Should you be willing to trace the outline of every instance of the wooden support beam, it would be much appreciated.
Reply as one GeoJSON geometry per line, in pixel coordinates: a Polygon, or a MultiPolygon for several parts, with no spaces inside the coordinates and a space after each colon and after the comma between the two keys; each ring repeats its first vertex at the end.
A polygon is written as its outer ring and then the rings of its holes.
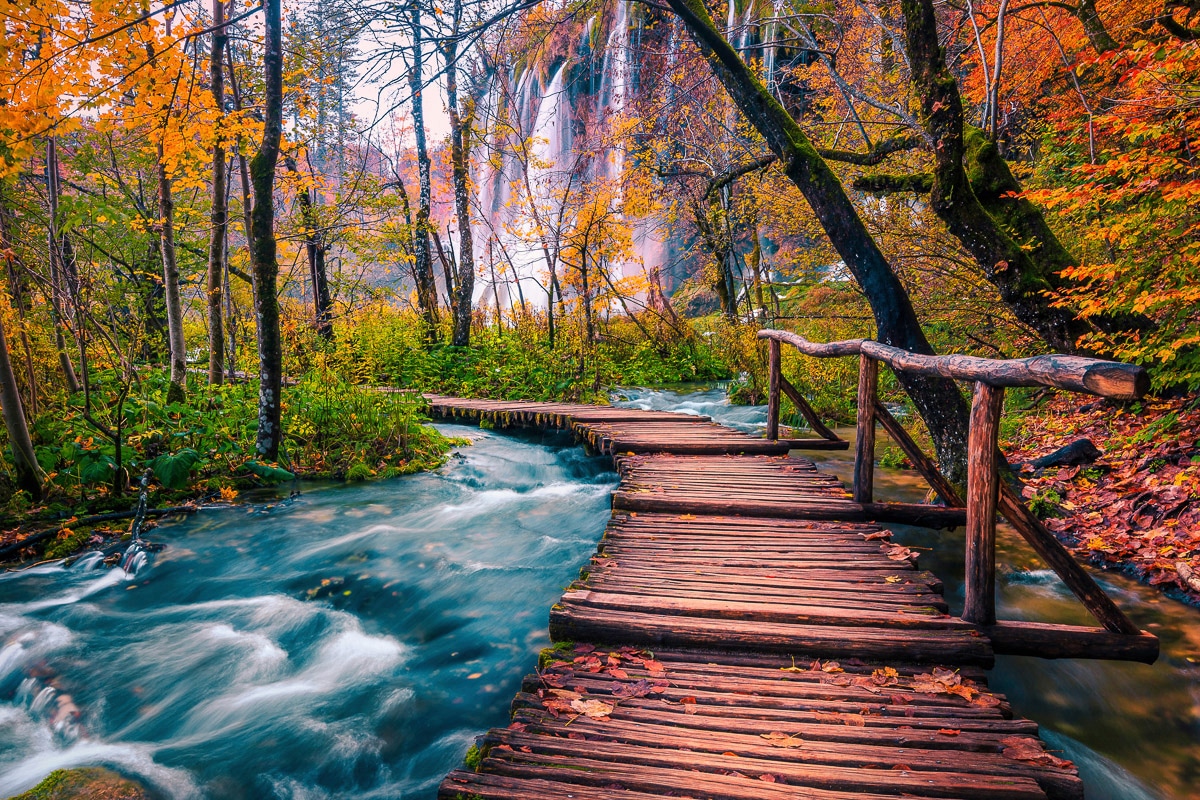
{"type": "Polygon", "coordinates": [[[873,479],[875,432],[875,410],[877,391],[878,362],[864,355],[860,355],[859,378],[857,396],[857,434],[855,467],[853,485],[853,497],[856,502],[867,503],[873,499],[873,479]]]}
{"type": "Polygon", "coordinates": [[[1129,635],[1140,635],[1141,631],[1115,604],[1082,566],[1078,564],[1070,553],[1036,517],[1006,484],[1000,483],[998,504],[1000,512],[1055,572],[1088,610],[1108,631],[1129,635]]]}
{"type": "Polygon", "coordinates": [[[824,425],[814,410],[808,402],[792,383],[781,374],[780,379],[780,387],[782,391],[795,406],[801,415],[805,418],[813,432],[829,441],[842,441],[833,430],[824,425]]]}
{"type": "Polygon", "coordinates": [[[992,625],[980,626],[980,631],[990,638],[995,654],[1034,656],[1047,659],[1074,658],[1132,661],[1152,664],[1158,657],[1160,647],[1158,637],[1142,630],[1135,634],[1115,633],[1095,628],[1021,621],[1017,622],[1003,621],[992,625]]]}
{"type": "Polygon", "coordinates": [[[991,625],[996,622],[995,601],[995,546],[998,491],[997,445],[1004,390],[977,381],[971,409],[967,459],[968,473],[965,590],[964,619],[982,625],[991,625]]]}
{"type": "Polygon", "coordinates": [[[768,413],[766,437],[769,441],[778,439],[780,408],[781,350],[779,340],[771,339],[768,343],[768,413]]]}
{"type": "Polygon", "coordinates": [[[964,503],[954,486],[940,472],[936,464],[923,452],[896,418],[877,399],[875,407],[876,417],[884,429],[899,446],[908,458],[929,484],[949,507],[963,507],[964,503]]]}

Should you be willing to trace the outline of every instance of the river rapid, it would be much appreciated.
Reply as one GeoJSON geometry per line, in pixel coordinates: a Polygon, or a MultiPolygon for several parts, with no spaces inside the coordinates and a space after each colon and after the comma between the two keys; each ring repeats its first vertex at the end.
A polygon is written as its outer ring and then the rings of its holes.
{"type": "Polygon", "coordinates": [[[89,557],[0,576],[0,798],[28,789],[57,767],[109,765],[171,798],[432,798],[440,781],[485,728],[507,722],[509,701],[547,642],[547,611],[592,552],[607,518],[615,476],[607,459],[589,458],[565,437],[535,439],[446,424],[443,431],[475,440],[439,471],[370,484],[320,488],[267,507],[204,510],[187,521],[162,526],[147,537],[166,546],[135,574],[101,568],[89,557]]]}
{"type": "MultiPolygon", "coordinates": [[[[1086,784],[1088,800],[1186,800],[1200,797],[1200,612],[1122,575],[1109,572],[1092,571],[1100,584],[1140,627],[1159,635],[1163,652],[1155,665],[1076,660],[1054,661],[1023,657],[999,657],[989,680],[993,689],[1008,695],[1015,713],[1039,722],[1043,738],[1077,764],[1086,784]]],[[[1002,524],[998,531],[997,609],[999,618],[1086,625],[1096,624],[1051,570],[1046,568],[1015,531],[1002,524]]],[[[623,390],[615,401],[620,405],[707,415],[724,424],[753,433],[765,429],[766,407],[731,406],[723,389],[623,390]]],[[[920,565],[942,578],[952,613],[961,613],[963,598],[964,545],[962,531],[942,532],[889,524],[898,541],[921,552],[920,565]]],[[[876,467],[876,500],[922,502],[929,489],[917,472],[876,467]]],[[[802,453],[848,484],[852,481],[854,428],[836,431],[852,443],[849,451],[802,453]]],[[[889,440],[881,431],[877,442],[880,452],[889,440]]]]}
{"type": "MultiPolygon", "coordinates": [[[[308,488],[299,497],[246,508],[205,510],[188,520],[162,526],[147,537],[166,546],[134,574],[99,568],[95,556],[0,575],[0,798],[23,791],[58,767],[107,764],[171,798],[315,800],[321,798],[428,798],[481,731],[507,722],[510,699],[545,644],[547,611],[593,550],[607,519],[615,477],[607,460],[590,458],[564,436],[523,437],[446,424],[444,431],[474,440],[439,471],[365,485],[308,488]]],[[[1017,713],[1040,722],[1046,739],[1080,765],[1091,800],[1181,800],[1200,793],[1200,613],[1121,576],[1100,573],[1101,583],[1140,624],[1161,636],[1164,654],[1155,666],[1000,657],[991,679],[994,688],[1008,695],[1017,713]]],[[[1086,614],[1012,531],[1000,531],[999,609],[1001,617],[1087,624],[1086,614]]],[[[625,390],[614,399],[622,405],[704,414],[743,430],[760,431],[766,418],[762,407],[732,407],[720,388],[683,391],[625,390]]],[[[944,578],[948,602],[962,606],[962,535],[895,526],[899,539],[923,550],[922,565],[944,578]]],[[[926,489],[916,473],[879,468],[875,488],[880,499],[919,501],[926,489]]],[[[848,480],[852,454],[809,454],[825,468],[848,480]]]]}

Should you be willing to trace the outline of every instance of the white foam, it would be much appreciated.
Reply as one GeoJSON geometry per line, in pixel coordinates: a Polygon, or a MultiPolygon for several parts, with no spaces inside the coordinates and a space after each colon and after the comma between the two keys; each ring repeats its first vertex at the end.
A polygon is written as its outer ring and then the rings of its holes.
{"type": "Polygon", "coordinates": [[[165,767],[154,762],[151,747],[136,743],[111,744],[83,739],[64,749],[47,748],[48,736],[36,752],[13,764],[0,768],[0,796],[9,796],[21,793],[33,787],[55,770],[86,766],[110,766],[136,778],[175,800],[188,800],[201,797],[201,793],[188,772],[165,767]]]}

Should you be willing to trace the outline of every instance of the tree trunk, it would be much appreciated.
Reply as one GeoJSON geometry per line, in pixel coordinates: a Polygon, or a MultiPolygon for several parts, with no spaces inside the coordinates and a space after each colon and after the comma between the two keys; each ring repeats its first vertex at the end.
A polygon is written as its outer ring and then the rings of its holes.
{"type": "Polygon", "coordinates": [[[68,351],[63,330],[67,323],[63,305],[65,264],[63,244],[66,238],[58,233],[57,223],[60,189],[56,140],[49,136],[46,148],[46,168],[49,224],[47,229],[50,273],[50,309],[55,331],[55,342],[60,364],[68,394],[77,394],[81,387],[68,351]]]}
{"type": "Polygon", "coordinates": [[[1094,50],[1099,54],[1118,49],[1120,45],[1109,33],[1100,18],[1095,5],[1095,0],[1078,0],[1076,7],[1075,14],[1082,25],[1094,50]]]}
{"type": "Polygon", "coordinates": [[[475,272],[470,219],[469,157],[465,142],[464,129],[458,106],[457,67],[457,35],[461,18],[462,0],[454,0],[454,32],[444,47],[447,105],[450,127],[452,178],[456,213],[458,220],[459,244],[457,279],[452,301],[454,317],[453,322],[452,345],[462,347],[469,347],[475,272]]]}
{"type": "Polygon", "coordinates": [[[161,250],[168,331],[170,374],[167,402],[182,402],[185,396],[186,382],[186,348],[183,330],[183,315],[179,273],[177,265],[173,220],[174,207],[171,180],[167,173],[163,145],[160,140],[157,150],[157,162],[161,250]]]}
{"type": "MultiPolygon", "coordinates": [[[[224,367],[225,347],[222,308],[223,281],[225,274],[226,231],[228,222],[226,173],[227,167],[222,131],[218,130],[212,153],[212,194],[211,227],[206,292],[208,319],[209,366],[208,379],[211,385],[224,383],[224,367]]],[[[224,77],[223,60],[227,37],[224,25],[225,7],[223,0],[212,0],[213,23],[216,28],[213,34],[210,62],[211,88],[220,121],[224,118],[224,77]]]]}
{"type": "MultiPolygon", "coordinates": [[[[304,233],[307,259],[310,267],[310,277],[313,289],[315,329],[320,336],[327,341],[333,337],[332,306],[325,264],[325,257],[328,250],[320,226],[320,220],[312,197],[307,189],[300,186],[297,192],[297,201],[300,211],[304,233]]],[[[298,165],[294,158],[288,154],[285,158],[286,167],[299,178],[298,165]]]]}
{"type": "MultiPolygon", "coordinates": [[[[785,168],[786,175],[802,192],[833,245],[857,281],[871,305],[880,341],[918,353],[929,354],[933,352],[920,326],[907,293],[867,229],[834,173],[785,109],[770,94],[717,29],[701,0],[667,0],[669,6],[679,15],[716,74],[750,123],[757,129],[785,168]]],[[[935,443],[942,469],[956,478],[964,474],[968,408],[953,381],[943,378],[903,374],[897,377],[919,411],[935,443]]]]}
{"type": "Polygon", "coordinates": [[[429,237],[429,223],[431,211],[431,164],[427,146],[423,109],[423,45],[420,8],[418,0],[409,0],[410,10],[413,60],[410,69],[409,77],[415,142],[418,166],[419,196],[414,229],[415,259],[414,269],[417,285],[418,303],[426,325],[426,337],[431,343],[436,335],[437,315],[437,296],[429,237]]]}
{"type": "MultiPolygon", "coordinates": [[[[1040,211],[1027,201],[1004,196],[1021,189],[994,145],[981,130],[966,127],[958,83],[946,65],[932,0],[902,0],[907,55],[911,66],[914,91],[920,102],[919,118],[933,144],[934,169],[929,205],[967,250],[1019,320],[1037,332],[1053,348],[1068,353],[1077,351],[1076,341],[1093,328],[1069,309],[1053,307],[1050,294],[1067,286],[1058,273],[1075,262],[1047,225],[1040,211]]],[[[1094,323],[1107,328],[1120,326],[1125,321],[1093,319],[1094,323]]]]}
{"type": "Polygon", "coordinates": [[[258,329],[259,376],[260,380],[256,452],[259,458],[277,462],[282,436],[281,421],[282,360],[277,289],[278,264],[274,220],[274,186],[282,132],[283,101],[281,0],[264,0],[265,31],[264,66],[265,75],[263,139],[249,166],[253,190],[251,266],[254,279],[255,311],[258,329]]]}
{"type": "Polygon", "coordinates": [[[7,287],[20,325],[19,335],[25,356],[25,362],[29,411],[35,418],[38,413],[38,387],[31,344],[26,328],[26,313],[30,308],[24,276],[19,272],[20,266],[13,247],[12,218],[0,186],[0,250],[4,251],[9,283],[7,287]]]}
{"type": "Polygon", "coordinates": [[[16,475],[18,486],[30,494],[34,501],[40,501],[45,475],[36,458],[11,362],[2,320],[0,320],[0,403],[11,449],[14,457],[16,475]]]}

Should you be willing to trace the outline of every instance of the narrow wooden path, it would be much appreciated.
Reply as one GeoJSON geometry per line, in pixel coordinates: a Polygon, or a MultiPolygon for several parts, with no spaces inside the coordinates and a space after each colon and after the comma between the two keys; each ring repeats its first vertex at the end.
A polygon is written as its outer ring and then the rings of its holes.
{"type": "Polygon", "coordinates": [[[621,474],[613,515],[596,554],[551,611],[550,633],[556,644],[514,700],[512,724],[486,734],[472,768],[453,771],[441,784],[439,798],[638,800],[657,797],[720,798],[724,800],[894,798],[1083,798],[1083,787],[1073,766],[1044,750],[1034,723],[1014,718],[1004,698],[988,691],[984,669],[994,661],[991,641],[976,626],[948,615],[938,578],[917,568],[914,555],[873,522],[871,504],[855,503],[837,480],[818,471],[810,461],[787,454],[796,442],[759,440],[699,418],[667,413],[563,404],[511,403],[431,397],[433,413],[443,418],[571,430],[602,453],[614,454],[621,474]]]}

